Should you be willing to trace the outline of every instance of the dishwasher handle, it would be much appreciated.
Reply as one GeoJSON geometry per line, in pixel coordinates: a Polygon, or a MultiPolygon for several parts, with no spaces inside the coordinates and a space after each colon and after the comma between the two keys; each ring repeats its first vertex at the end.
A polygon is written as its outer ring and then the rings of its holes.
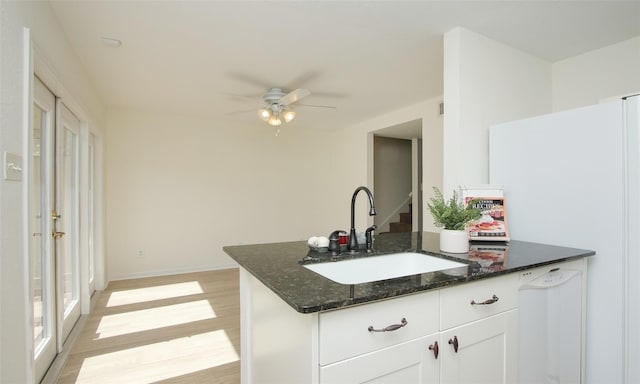
{"type": "Polygon", "coordinates": [[[521,285],[520,290],[527,289],[545,289],[559,286],[564,284],[573,278],[574,276],[581,275],[582,272],[578,270],[557,268],[555,268],[521,285]]]}

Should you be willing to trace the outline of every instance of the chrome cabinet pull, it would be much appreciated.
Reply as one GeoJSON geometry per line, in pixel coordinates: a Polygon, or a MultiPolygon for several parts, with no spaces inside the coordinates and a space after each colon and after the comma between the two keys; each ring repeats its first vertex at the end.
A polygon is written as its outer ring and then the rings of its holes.
{"type": "Polygon", "coordinates": [[[403,317],[400,324],[393,324],[381,329],[376,329],[372,326],[369,326],[368,329],[369,332],[386,332],[395,331],[407,325],[407,320],[403,317]]]}
{"type": "Polygon", "coordinates": [[[471,300],[470,304],[473,305],[489,305],[494,303],[498,301],[500,299],[495,295],[493,295],[493,297],[483,302],[476,302],[473,300],[471,300]]]}
{"type": "Polygon", "coordinates": [[[453,346],[455,354],[456,353],[458,352],[458,345],[459,347],[457,336],[453,336],[455,337],[453,339],[449,339],[448,343],[453,346]]]}
{"type": "Polygon", "coordinates": [[[439,349],[438,342],[436,341],[433,343],[435,344],[429,345],[428,349],[432,351],[433,351],[435,359],[437,359],[439,354],[439,349]]]}

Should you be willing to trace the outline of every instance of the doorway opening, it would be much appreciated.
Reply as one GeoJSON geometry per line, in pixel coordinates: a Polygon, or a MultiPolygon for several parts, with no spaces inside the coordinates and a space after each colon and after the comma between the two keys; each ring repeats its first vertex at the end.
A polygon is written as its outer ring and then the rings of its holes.
{"type": "Polygon", "coordinates": [[[393,232],[421,232],[423,228],[422,183],[422,119],[417,119],[373,132],[373,175],[377,214],[374,218],[374,223],[378,228],[378,233],[393,232]]]}

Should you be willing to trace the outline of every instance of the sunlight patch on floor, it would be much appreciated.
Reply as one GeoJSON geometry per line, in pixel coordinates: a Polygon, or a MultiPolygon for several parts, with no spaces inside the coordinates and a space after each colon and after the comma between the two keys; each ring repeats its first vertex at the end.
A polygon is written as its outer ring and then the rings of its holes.
{"type": "Polygon", "coordinates": [[[96,330],[96,339],[100,339],[150,330],[167,327],[215,318],[216,315],[208,300],[200,300],[190,302],[115,314],[102,316],[100,321],[96,330]]]}
{"type": "Polygon", "coordinates": [[[122,291],[117,291],[111,293],[106,307],[111,307],[152,301],[186,296],[204,293],[198,281],[187,282],[136,289],[130,289],[122,291]]]}
{"type": "Polygon", "coordinates": [[[113,352],[91,357],[84,359],[77,378],[77,382],[103,383],[108,384],[116,383],[139,384],[156,382],[239,361],[239,357],[224,329],[171,340],[113,352]]]}

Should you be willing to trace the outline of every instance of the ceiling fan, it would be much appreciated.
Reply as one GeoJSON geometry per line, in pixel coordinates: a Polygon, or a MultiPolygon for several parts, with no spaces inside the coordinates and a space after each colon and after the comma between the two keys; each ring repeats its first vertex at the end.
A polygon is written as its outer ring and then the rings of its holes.
{"type": "Polygon", "coordinates": [[[311,94],[311,92],[305,89],[301,88],[296,89],[286,94],[281,88],[271,88],[262,98],[266,105],[258,111],[260,118],[264,121],[273,126],[280,126],[282,122],[289,123],[295,118],[295,113],[289,106],[297,102],[303,98],[311,94]]]}
{"type": "MultiPolygon", "coordinates": [[[[295,118],[296,112],[292,109],[292,105],[296,104],[297,106],[323,108],[337,108],[334,106],[301,104],[298,102],[312,93],[308,90],[303,88],[298,88],[290,92],[286,92],[283,88],[276,87],[272,87],[261,97],[264,102],[264,106],[257,111],[260,118],[271,126],[278,127],[284,123],[289,123],[295,118]]],[[[231,114],[246,112],[247,111],[231,112],[231,114]]]]}

